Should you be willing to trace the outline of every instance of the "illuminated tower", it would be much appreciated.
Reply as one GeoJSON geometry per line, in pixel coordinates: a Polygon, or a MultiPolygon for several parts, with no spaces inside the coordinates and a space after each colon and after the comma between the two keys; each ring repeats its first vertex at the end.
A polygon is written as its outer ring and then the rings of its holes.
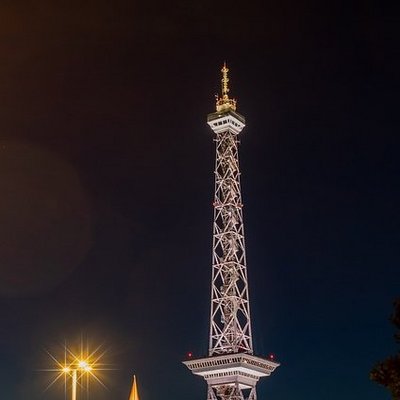
{"type": "Polygon", "coordinates": [[[225,63],[222,69],[222,97],[216,98],[216,112],[209,114],[207,118],[208,124],[216,135],[215,193],[214,204],[213,243],[210,326],[208,357],[183,362],[193,373],[204,377],[208,385],[208,400],[256,400],[256,384],[261,377],[269,376],[279,365],[279,363],[253,355],[253,350],[245,248],[239,163],[238,158],[238,141],[237,137],[245,125],[245,118],[236,111],[236,100],[229,98],[228,69],[225,63]]]}

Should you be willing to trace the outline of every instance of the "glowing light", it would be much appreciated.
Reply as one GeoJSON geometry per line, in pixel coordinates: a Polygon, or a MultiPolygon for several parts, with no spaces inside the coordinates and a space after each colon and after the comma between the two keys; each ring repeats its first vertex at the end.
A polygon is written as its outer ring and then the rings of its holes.
{"type": "Polygon", "coordinates": [[[79,353],[75,353],[70,347],[64,346],[64,358],[63,363],[49,352],[47,351],[48,354],[54,363],[53,368],[43,370],[46,371],[55,373],[55,375],[45,390],[47,390],[63,377],[65,396],[70,390],[72,395],[71,399],[76,400],[77,392],[77,386],[86,389],[82,393],[86,392],[86,396],[88,399],[90,381],[95,381],[106,389],[105,385],[101,379],[101,375],[100,371],[110,370],[113,368],[108,368],[101,361],[106,351],[100,346],[91,351],[90,352],[88,344],[85,348],[81,342],[81,347],[79,353]]]}
{"type": "Polygon", "coordinates": [[[91,368],[87,361],[82,360],[78,362],[78,367],[81,369],[86,370],[84,371],[91,370],[91,368]]]}

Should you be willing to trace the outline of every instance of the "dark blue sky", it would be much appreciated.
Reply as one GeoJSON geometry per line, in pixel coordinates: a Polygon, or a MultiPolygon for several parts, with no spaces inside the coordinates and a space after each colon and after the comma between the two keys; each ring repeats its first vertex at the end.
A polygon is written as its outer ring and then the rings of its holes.
{"type": "Polygon", "coordinates": [[[225,59],[231,68],[231,94],[238,99],[238,111],[246,117],[247,126],[241,135],[240,155],[254,341],[258,355],[274,354],[282,364],[273,377],[259,384],[259,399],[340,399],[388,400],[386,391],[369,381],[368,374],[374,363],[396,351],[388,318],[395,298],[400,295],[399,205],[398,31],[395,10],[374,2],[341,2],[328,6],[320,2],[196,2],[177,0],[142,4],[122,1],[61,5],[48,1],[1,4],[0,127],[0,316],[0,372],[3,398],[12,400],[64,398],[62,384],[42,393],[51,376],[38,370],[50,366],[44,348],[61,355],[63,340],[75,345],[82,335],[95,345],[105,343],[107,361],[115,369],[104,376],[109,391],[93,386],[92,399],[127,399],[133,372],[138,375],[141,398],[151,400],[162,398],[205,400],[207,386],[180,364],[188,351],[203,356],[207,351],[212,220],[214,149],[212,133],[206,124],[206,115],[214,110],[214,94],[219,91],[220,67],[225,59]]]}

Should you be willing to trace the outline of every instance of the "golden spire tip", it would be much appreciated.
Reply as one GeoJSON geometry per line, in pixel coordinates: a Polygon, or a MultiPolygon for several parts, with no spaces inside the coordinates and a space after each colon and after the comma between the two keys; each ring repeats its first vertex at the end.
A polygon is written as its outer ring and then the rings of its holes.
{"type": "Polygon", "coordinates": [[[221,70],[222,76],[221,85],[222,83],[222,95],[221,97],[217,97],[216,102],[216,109],[218,112],[221,111],[230,110],[228,109],[236,110],[236,100],[234,99],[230,99],[228,94],[230,90],[228,85],[229,81],[228,75],[229,69],[226,64],[226,61],[224,61],[223,66],[221,70]]]}

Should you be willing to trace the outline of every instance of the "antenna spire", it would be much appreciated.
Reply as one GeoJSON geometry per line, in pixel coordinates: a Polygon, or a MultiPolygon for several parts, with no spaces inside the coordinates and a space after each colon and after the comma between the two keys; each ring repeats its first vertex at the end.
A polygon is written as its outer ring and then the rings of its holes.
{"type": "Polygon", "coordinates": [[[222,79],[222,94],[224,99],[228,99],[229,88],[228,85],[229,81],[228,74],[229,70],[226,65],[226,62],[224,62],[224,64],[221,70],[223,78],[222,79]]]}
{"type": "Polygon", "coordinates": [[[228,75],[229,69],[226,64],[226,62],[225,61],[221,70],[222,74],[222,78],[221,82],[222,86],[222,97],[217,96],[216,101],[216,109],[218,112],[221,111],[236,110],[236,100],[234,99],[230,99],[228,94],[230,90],[228,85],[229,81],[229,79],[228,75]]]}

